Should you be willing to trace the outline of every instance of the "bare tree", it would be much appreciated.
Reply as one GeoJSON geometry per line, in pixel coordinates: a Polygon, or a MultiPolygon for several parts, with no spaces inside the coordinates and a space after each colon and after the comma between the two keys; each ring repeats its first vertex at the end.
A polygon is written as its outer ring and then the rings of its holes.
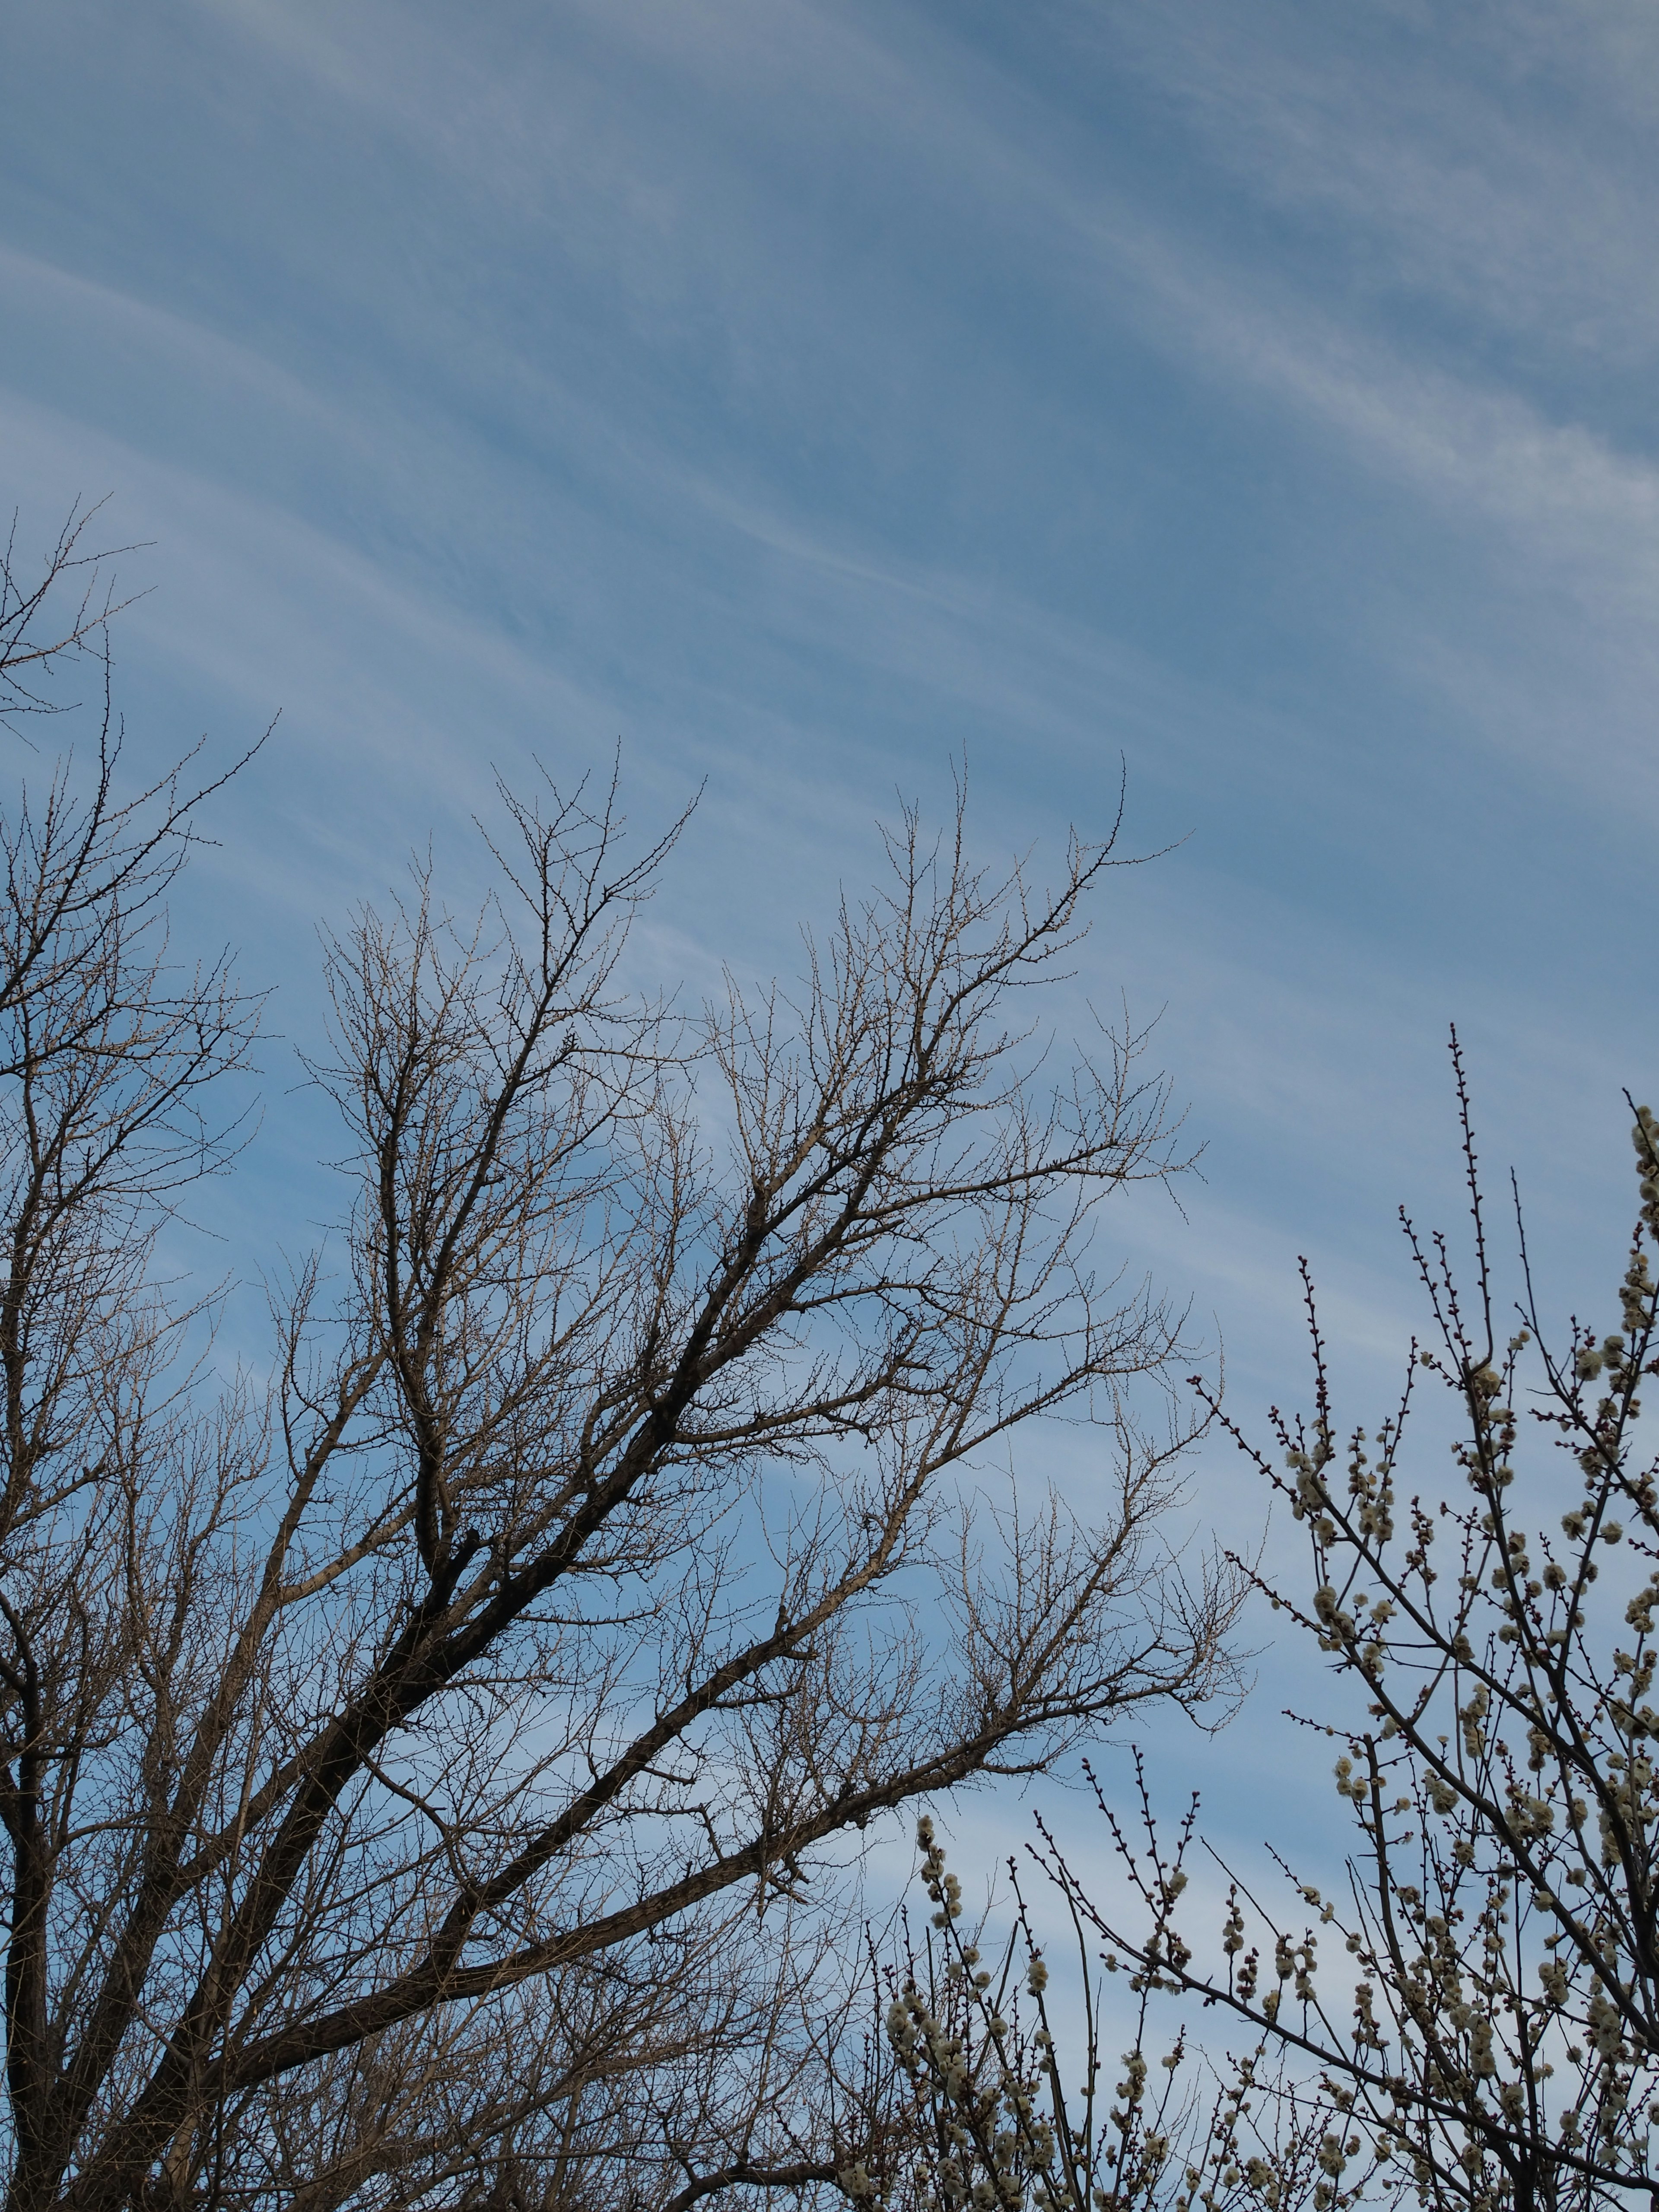
{"type": "MultiPolygon", "coordinates": [[[[157,1228],[185,1183],[226,1165],[236,1143],[210,1102],[246,1055],[257,1010],[220,964],[180,970],[168,951],[162,896],[200,803],[173,780],[118,804],[108,731],[85,789],[70,766],[9,818],[0,934],[6,1172],[0,1813],[6,1834],[10,2206],[686,2205],[719,2191],[839,2186],[864,2104],[817,2071],[842,1951],[828,1863],[875,1817],[983,1775],[1031,1772],[1100,1721],[1153,1699],[1196,1709],[1228,1689],[1232,1577],[1211,1564],[1185,1580],[1162,1544],[1182,1433],[1139,1425],[1127,1394],[1177,1352],[1179,1316],[1093,1270],[1097,1208],[1115,1189],[1179,1165],[1165,1090],[1139,1078],[1133,1037],[1050,1075],[1025,994],[1061,972],[1111,849],[1073,844],[1053,892],[986,876],[905,817],[884,891],[842,910],[796,994],[739,991],[699,1017],[629,994],[620,969],[627,929],[681,831],[628,860],[614,795],[501,794],[498,895],[463,927],[423,875],[387,914],[365,910],[328,945],[334,1046],[312,1072],[343,1117],[349,1206],[338,1239],[273,1292],[270,1375],[216,1382],[155,1265],[157,1228]],[[1016,1506],[973,1505],[974,1468],[1045,1416],[1094,1423],[1102,1442],[1086,1518],[1023,1480],[1016,1506]]],[[[9,581],[11,659],[39,691],[61,647],[104,639],[9,581]]]]}
{"type": "Polygon", "coordinates": [[[1473,1232],[1472,1288],[1461,1293],[1446,1238],[1407,1233],[1432,1323],[1391,1416],[1341,1441],[1310,1283],[1316,1386],[1311,1418],[1279,1425],[1272,1455],[1235,1435],[1309,1539],[1306,1595],[1259,1575],[1258,1588],[1317,1647],[1350,1704],[1303,1716],[1319,1737],[1337,1736],[1334,1782],[1358,1824],[1357,1845],[1335,1881],[1285,1856],[1282,1905],[1232,1879],[1211,1934],[1195,1929],[1188,1876],[1194,1826],[1161,1837],[1149,1804],[1137,1838],[1101,1799],[1143,1922],[1103,1909],[1050,1843],[1040,1854],[1102,1956],[1128,1969],[1129,1991],[1193,1999],[1274,2057],[1303,2102],[1277,2153],[1254,2145],[1218,2179],[1175,2165],[1164,2188],[1177,2212],[1246,2197],[1282,2206],[1310,2179],[1316,2212],[1370,2199],[1414,2198],[1443,2212],[1549,2212],[1659,2199],[1659,1717],[1652,1699],[1659,1589],[1659,1468],[1640,1445],[1642,1395],[1659,1370],[1659,1120],[1632,1103],[1638,1218],[1611,1298],[1618,1326],[1547,1325],[1516,1206],[1519,1262],[1511,1319],[1502,1318],[1461,1060],[1453,1041],[1473,1232]],[[1443,1393],[1455,1473],[1449,1485],[1425,1472],[1409,1416],[1425,1382],[1443,1393]]]}
{"type": "Polygon", "coordinates": [[[110,621],[132,600],[117,598],[111,562],[136,546],[93,548],[85,540],[104,501],[88,508],[77,500],[45,561],[33,568],[22,566],[17,554],[17,516],[15,511],[0,558],[0,725],[19,737],[18,718],[70,713],[80,702],[62,699],[52,680],[78,662],[91,665],[107,706],[110,621]]]}

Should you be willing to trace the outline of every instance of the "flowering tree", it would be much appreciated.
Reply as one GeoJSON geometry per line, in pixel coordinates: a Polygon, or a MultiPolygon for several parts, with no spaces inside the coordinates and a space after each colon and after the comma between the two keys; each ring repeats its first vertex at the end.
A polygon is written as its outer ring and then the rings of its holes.
{"type": "MultiPolygon", "coordinates": [[[[1659,1118],[1633,1106],[1638,1217],[1611,1302],[1618,1325],[1547,1327],[1522,1234],[1513,1320],[1501,1323],[1462,1073],[1453,1038],[1474,1233],[1472,1294],[1461,1291],[1444,1237],[1409,1237],[1432,1325],[1390,1417],[1341,1441],[1313,1303],[1314,1406],[1310,1419],[1280,1422],[1273,1455],[1232,1433],[1308,1539],[1307,1595],[1252,1570],[1259,1590],[1320,1652],[1347,1705],[1304,1717],[1339,1741],[1334,1779],[1358,1832],[1342,1877],[1322,1884],[1282,1857],[1288,1909],[1228,1876],[1218,1929],[1206,1937],[1192,1918],[1192,1817],[1166,1845],[1144,1794],[1138,1835],[1103,1795],[1099,1805],[1144,1919],[1105,1910],[1046,1835],[1036,1854],[1069,1904],[1091,1964],[1125,1973],[1134,2025],[1102,2154],[1091,2105],[1069,2132],[1047,2041],[1000,2042],[959,1948],[945,2006],[908,1995],[893,2031],[927,2073],[931,2113],[948,2115],[945,2154],[930,2160],[931,2194],[945,2204],[1036,2202],[1213,2211],[1243,2197],[1279,2211],[1304,2197],[1319,2212],[1400,2197],[1451,2212],[1544,2212],[1659,2197],[1659,1715],[1651,1695],[1659,1648],[1659,1468],[1641,1446],[1642,1391],[1659,1370],[1659,1118]],[[1211,2044],[1241,2028],[1248,2053],[1181,2148],[1166,2095],[1149,2097],[1149,1999],[1195,2002],[1211,2044]],[[1449,1488],[1425,1468],[1415,1444],[1424,1386],[1444,1394],[1457,1477],[1449,1488]],[[1024,2134],[1005,2116],[1032,2092],[1018,2060],[998,2072],[1001,2051],[1018,2048],[1052,2084],[1047,2126],[1024,2134]],[[1000,2162],[972,2101],[997,2087],[1014,2157],[1000,2162]]],[[[1084,2062],[1093,2083],[1097,2033],[1091,2008],[1084,2062]]]]}
{"type": "MultiPolygon", "coordinates": [[[[1149,1980],[1138,1976],[1127,2048],[1113,2067],[1103,2057],[1108,2019],[1083,1917],[1072,1915],[1079,1952],[1073,1991],[1083,2017],[1079,2040],[1054,2015],[1048,1963],[1031,1929],[1017,1861],[1009,1863],[1016,1917],[1009,1940],[988,1963],[983,1928],[964,1933],[960,1880],[948,1869],[930,1817],[918,1824],[921,1882],[933,1908],[924,1942],[890,1972],[883,2028],[893,2064],[878,2160],[854,2166],[841,2178],[848,2194],[871,2203],[937,2212],[1151,2212],[1200,2196],[1217,2209],[1266,2202],[1279,2212],[1315,2195],[1323,2155],[1316,2106],[1279,2068],[1265,2034],[1243,2057],[1214,2067],[1178,2031],[1154,2059],[1149,1980]]],[[[1173,1894],[1186,1885],[1173,1870],[1173,1894]]]]}

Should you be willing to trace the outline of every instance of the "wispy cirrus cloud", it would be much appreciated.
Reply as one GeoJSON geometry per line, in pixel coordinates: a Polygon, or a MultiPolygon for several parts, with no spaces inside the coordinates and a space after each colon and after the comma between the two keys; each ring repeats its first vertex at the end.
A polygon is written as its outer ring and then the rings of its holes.
{"type": "MultiPolygon", "coordinates": [[[[138,23],[103,0],[68,0],[17,27],[1,289],[8,332],[0,435],[38,514],[78,489],[118,490],[120,534],[157,538],[157,594],[135,617],[134,719],[152,732],[284,723],[219,863],[274,970],[304,979],[310,914],[383,885],[430,821],[459,871],[492,763],[578,768],[623,737],[648,810],[708,780],[686,887],[653,915],[663,971],[788,964],[797,919],[865,874],[896,784],[945,803],[952,754],[967,753],[988,853],[1109,820],[1127,757],[1133,838],[1180,853],[1120,887],[1078,991],[1170,1008],[1161,1037],[1210,1146],[1211,1198],[1133,1229],[1146,1263],[1261,1321],[1242,1372],[1268,1374],[1288,1254],[1321,1250],[1358,1358],[1386,1331],[1393,1201],[1439,1183],[1445,1021],[1459,1017],[1494,1090],[1494,1144],[1545,1156],[1652,1057],[1607,957],[1644,927],[1659,481],[1640,390],[1659,325],[1648,246],[1654,31],[1641,9],[1216,6],[988,11],[842,0],[634,0],[559,9],[172,0],[138,23]]],[[[1539,1197],[1569,1221],[1605,1184],[1560,1145],[1539,1197]]]]}

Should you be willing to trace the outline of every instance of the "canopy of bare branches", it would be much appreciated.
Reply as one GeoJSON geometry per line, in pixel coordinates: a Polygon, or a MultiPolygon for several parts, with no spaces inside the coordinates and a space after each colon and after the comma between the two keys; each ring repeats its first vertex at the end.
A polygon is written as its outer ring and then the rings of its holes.
{"type": "MultiPolygon", "coordinates": [[[[465,925],[418,872],[404,902],[356,915],[328,943],[333,1047],[309,1072],[339,1109],[345,1166],[339,1232],[271,1291],[269,1375],[225,1381],[156,1273],[156,1233],[181,1188],[231,1164],[240,1136],[215,1109],[222,1078],[246,1065],[259,1009],[222,961],[195,965],[167,941],[164,900],[206,795],[173,776],[129,796],[108,712],[101,740],[22,788],[0,830],[0,1109],[6,1261],[0,1300],[0,1808],[6,1844],[9,2202],[12,2206],[666,2205],[724,2191],[836,2182],[837,2106],[809,2065],[840,1964],[825,1852],[906,1801],[1042,1765],[1082,1734],[1151,1698],[1196,1708],[1229,1691],[1230,1574],[1176,1571],[1159,1536],[1182,1433],[1137,1423],[1127,1393],[1177,1352],[1180,1316],[1102,1262],[1097,1215],[1115,1191],[1180,1164],[1165,1090],[1138,1074],[1135,1039],[1045,1059],[1037,986],[1066,973],[1110,849],[1074,844],[1052,890],[989,877],[908,817],[888,843],[885,886],[836,915],[794,991],[730,992],[706,1010],[647,1002],[627,988],[626,933],[684,826],[631,852],[611,790],[500,792],[496,894],[465,925]],[[1086,1515],[1024,1476],[1017,1511],[973,1507],[975,1464],[1062,1413],[1099,1432],[1086,1515]]],[[[49,707],[55,673],[106,670],[106,606],[72,526],[46,575],[75,605],[4,568],[0,648],[15,706],[49,707]]]]}

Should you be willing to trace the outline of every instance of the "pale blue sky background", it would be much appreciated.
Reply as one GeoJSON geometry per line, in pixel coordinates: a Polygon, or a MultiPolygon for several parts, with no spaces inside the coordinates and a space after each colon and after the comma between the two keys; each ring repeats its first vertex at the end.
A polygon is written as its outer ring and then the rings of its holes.
{"type": "MultiPolygon", "coordinates": [[[[1456,1221],[1445,1024],[1464,1028],[1489,1158],[1522,1170],[1540,1239],[1585,1297],[1616,1268],[1628,1196],[1621,1084],[1654,1093],[1655,595],[1659,584],[1659,16],[1647,2],[933,0],[56,0],[7,9],[0,40],[0,474],[38,538],[75,496],[112,495],[111,531],[157,543],[122,573],[155,591],[124,621],[123,699],[146,762],[205,730],[235,746],[282,709],[278,734],[225,805],[188,922],[234,938],[290,1037],[313,1033],[315,918],[383,888],[427,830],[463,890],[475,865],[463,831],[494,763],[578,769],[621,741],[638,816],[658,821],[705,778],[708,794],[642,950],[672,979],[789,964],[798,922],[868,875],[896,784],[938,805],[964,751],[987,854],[1107,823],[1127,760],[1131,842],[1179,852],[1113,884],[1079,988],[1164,1017],[1160,1050],[1208,1153],[1187,1206],[1126,1212],[1127,1249],[1224,1330],[1240,1415],[1300,1389],[1294,1255],[1314,1258],[1346,1371],[1380,1388],[1414,1310],[1393,1207],[1456,1221]]],[[[239,1264],[319,1202],[305,1102],[283,1102],[222,1218],[239,1264]]],[[[1207,1756],[1245,1795],[1276,1739],[1262,1717],[1207,1756]]],[[[1242,1528],[1255,1504],[1220,1458],[1205,1471],[1204,1510],[1242,1528]]]]}

